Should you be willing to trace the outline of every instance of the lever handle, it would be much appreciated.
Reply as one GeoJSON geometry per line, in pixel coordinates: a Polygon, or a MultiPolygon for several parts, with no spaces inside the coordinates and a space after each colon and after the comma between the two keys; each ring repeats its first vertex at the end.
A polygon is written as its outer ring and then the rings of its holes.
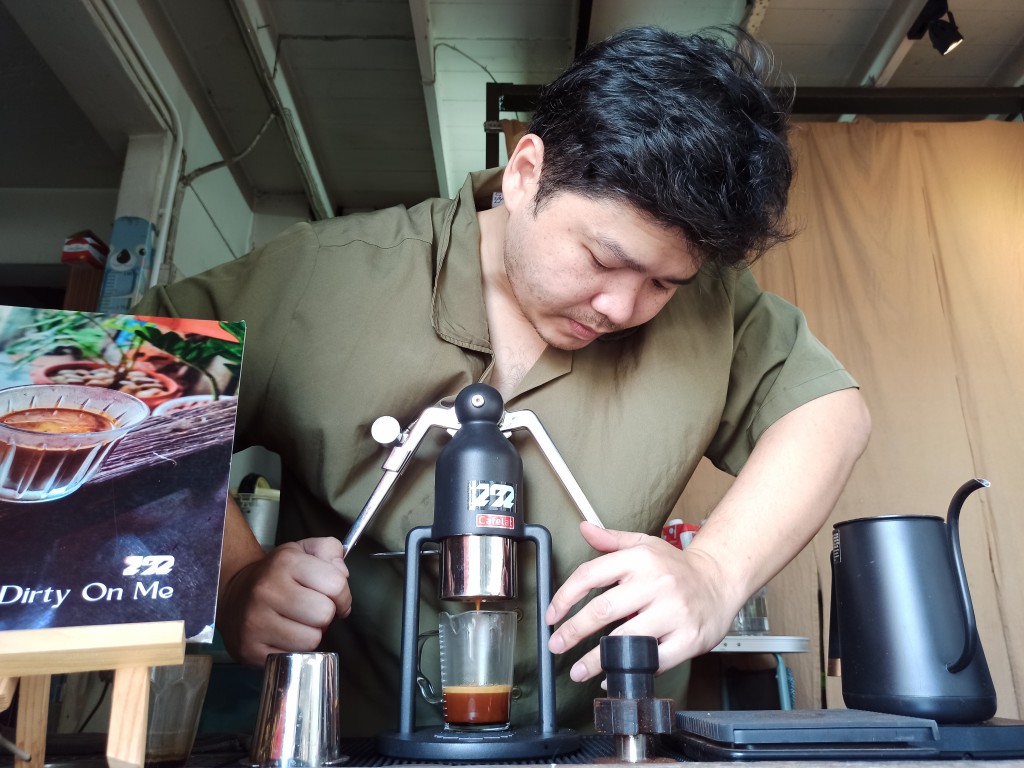
{"type": "Polygon", "coordinates": [[[561,482],[580,512],[584,519],[601,528],[605,527],[601,521],[537,416],[532,411],[524,409],[512,412],[506,412],[499,426],[502,431],[513,431],[517,429],[527,429],[536,441],[549,465],[561,482]]]}
{"type": "MultiPolygon", "coordinates": [[[[429,429],[436,426],[452,429],[458,429],[460,425],[451,407],[441,406],[433,406],[425,409],[417,420],[404,432],[396,436],[390,436],[390,423],[385,421],[377,432],[390,443],[395,444],[384,463],[384,472],[348,533],[343,543],[345,555],[349,553],[379,508],[390,493],[398,477],[405,468],[429,429]]],[[[382,420],[378,419],[371,430],[371,435],[382,420]]]]}

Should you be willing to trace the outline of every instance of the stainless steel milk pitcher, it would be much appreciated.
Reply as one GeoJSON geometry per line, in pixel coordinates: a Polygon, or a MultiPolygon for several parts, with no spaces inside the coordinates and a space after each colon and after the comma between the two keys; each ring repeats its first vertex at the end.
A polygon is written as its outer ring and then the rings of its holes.
{"type": "Polygon", "coordinates": [[[990,486],[987,480],[972,479],[955,491],[945,522],[940,517],[900,515],[863,518],[836,523],[833,532],[832,569],[833,576],[829,647],[830,672],[840,666],[844,702],[849,708],[933,719],[940,723],[975,723],[991,718],[996,712],[996,694],[978,634],[960,546],[959,515],[965,499],[976,490],[990,486]]]}

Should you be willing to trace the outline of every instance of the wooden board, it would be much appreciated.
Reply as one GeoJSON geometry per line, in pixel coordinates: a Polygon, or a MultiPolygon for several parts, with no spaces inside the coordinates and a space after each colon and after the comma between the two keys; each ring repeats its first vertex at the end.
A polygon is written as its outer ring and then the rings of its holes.
{"type": "Polygon", "coordinates": [[[140,666],[159,666],[182,663],[184,658],[184,623],[180,621],[24,630],[0,631],[0,677],[20,677],[110,669],[114,670],[140,666]]]}

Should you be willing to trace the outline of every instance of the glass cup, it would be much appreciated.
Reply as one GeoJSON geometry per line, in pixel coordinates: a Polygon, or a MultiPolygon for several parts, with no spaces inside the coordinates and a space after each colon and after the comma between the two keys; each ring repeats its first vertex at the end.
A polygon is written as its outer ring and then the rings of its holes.
{"type": "Polygon", "coordinates": [[[766,593],[766,588],[762,587],[747,600],[739,613],[734,620],[729,635],[745,635],[768,634],[769,628],[766,593]]]}
{"type": "Polygon", "coordinates": [[[513,680],[513,661],[517,619],[516,613],[511,611],[468,611],[460,614],[439,613],[440,666],[442,695],[439,699],[430,697],[430,683],[421,684],[421,691],[429,702],[442,704],[445,730],[503,730],[509,728],[511,695],[513,680]]]}
{"type": "Polygon", "coordinates": [[[152,667],[150,671],[150,687],[149,714],[145,760],[145,768],[175,768],[185,765],[191,754],[207,689],[212,663],[211,655],[185,655],[184,664],[152,667]]]}
{"type": "Polygon", "coordinates": [[[0,390],[0,501],[27,502],[43,502],[62,498],[74,492],[93,476],[116,443],[150,414],[149,407],[134,396],[115,390],[98,387],[54,384],[16,386],[0,390]]]}

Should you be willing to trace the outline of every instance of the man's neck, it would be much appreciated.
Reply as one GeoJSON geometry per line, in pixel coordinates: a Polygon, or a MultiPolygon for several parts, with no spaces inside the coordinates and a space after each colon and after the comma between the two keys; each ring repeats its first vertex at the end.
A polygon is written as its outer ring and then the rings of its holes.
{"type": "Polygon", "coordinates": [[[489,383],[508,399],[544,351],[546,345],[523,313],[510,286],[504,266],[504,242],[507,213],[502,206],[477,213],[481,235],[480,250],[483,294],[494,361],[489,383]]]}

